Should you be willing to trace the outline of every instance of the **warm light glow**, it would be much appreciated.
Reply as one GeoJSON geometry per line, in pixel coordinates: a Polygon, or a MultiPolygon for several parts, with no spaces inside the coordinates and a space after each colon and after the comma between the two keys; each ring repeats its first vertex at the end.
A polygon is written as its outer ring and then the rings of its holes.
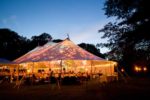
{"type": "Polygon", "coordinates": [[[121,72],[124,72],[124,70],[125,69],[121,68],[121,72]]]}
{"type": "Polygon", "coordinates": [[[52,69],[61,69],[56,67],[54,68],[52,69]]]}
{"type": "Polygon", "coordinates": [[[144,66],[143,71],[147,71],[147,67],[145,67],[144,66]]]}
{"type": "Polygon", "coordinates": [[[30,73],[32,71],[29,69],[28,68],[27,73],[30,73]]]}
{"type": "Polygon", "coordinates": [[[137,69],[140,71],[143,69],[140,67],[137,69]]]}
{"type": "Polygon", "coordinates": [[[87,67],[85,70],[88,71],[87,67]]]}
{"type": "Polygon", "coordinates": [[[139,67],[135,66],[134,68],[137,73],[139,71],[139,67]]]}
{"type": "Polygon", "coordinates": [[[140,71],[146,72],[147,71],[147,67],[139,66],[136,65],[134,68],[135,71],[138,72],[142,72],[140,71]]]}
{"type": "Polygon", "coordinates": [[[3,66],[4,70],[5,69],[9,68],[7,66],[3,66]]]}
{"type": "Polygon", "coordinates": [[[87,65],[85,64],[87,63],[85,59],[83,62],[83,65],[87,65]]]}
{"type": "Polygon", "coordinates": [[[113,62],[111,63],[115,66],[117,66],[117,62],[113,62]]]}
{"type": "Polygon", "coordinates": [[[137,73],[138,72],[142,71],[142,68],[138,66],[135,66],[134,69],[137,73]]]}

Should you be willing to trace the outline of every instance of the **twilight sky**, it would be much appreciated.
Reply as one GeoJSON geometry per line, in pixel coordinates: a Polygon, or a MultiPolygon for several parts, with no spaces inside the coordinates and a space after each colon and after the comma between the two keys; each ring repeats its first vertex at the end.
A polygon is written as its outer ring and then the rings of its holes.
{"type": "MultiPolygon", "coordinates": [[[[106,39],[101,39],[102,34],[98,33],[98,30],[102,28],[105,24],[112,20],[112,18],[108,18],[104,15],[104,11],[102,10],[103,6],[105,0],[0,0],[0,28],[9,28],[14,31],[25,37],[30,38],[35,35],[38,35],[44,32],[49,33],[53,38],[54,39],[64,39],[67,37],[67,33],[69,33],[70,39],[76,44],[83,43],[81,42],[94,44],[106,42],[106,39]]],[[[106,52],[108,50],[105,48],[101,48],[103,49],[100,49],[102,53],[106,52]]]]}

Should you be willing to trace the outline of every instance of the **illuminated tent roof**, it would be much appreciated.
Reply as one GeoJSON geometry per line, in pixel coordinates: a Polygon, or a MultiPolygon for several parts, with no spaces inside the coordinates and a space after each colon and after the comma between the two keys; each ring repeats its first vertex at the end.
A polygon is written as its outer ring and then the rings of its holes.
{"type": "Polygon", "coordinates": [[[50,48],[56,44],[58,44],[53,42],[49,42],[47,43],[43,46],[38,46],[24,55],[13,61],[17,63],[24,62],[31,62],[27,60],[31,59],[30,58],[39,54],[50,48]]]}
{"type": "Polygon", "coordinates": [[[28,57],[21,57],[14,61],[17,63],[30,62],[48,61],[57,60],[105,60],[92,54],[87,51],[76,45],[71,41],[69,39],[65,39],[65,40],[57,44],[52,46],[42,47],[44,49],[40,50],[41,49],[36,50],[36,52],[31,52],[28,57]],[[21,58],[23,59],[20,59],[21,58]]]}

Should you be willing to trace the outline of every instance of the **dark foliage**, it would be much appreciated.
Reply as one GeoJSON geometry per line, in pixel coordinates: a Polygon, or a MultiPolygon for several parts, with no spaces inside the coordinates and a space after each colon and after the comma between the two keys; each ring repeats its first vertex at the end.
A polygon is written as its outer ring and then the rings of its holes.
{"type": "Polygon", "coordinates": [[[64,41],[60,39],[55,39],[51,41],[57,43],[64,41]]]}
{"type": "Polygon", "coordinates": [[[89,52],[102,58],[106,58],[105,57],[104,55],[100,53],[100,49],[96,48],[96,46],[92,44],[80,43],[82,44],[78,44],[80,47],[88,51],[89,52]]]}
{"type": "Polygon", "coordinates": [[[37,36],[32,36],[31,39],[31,45],[34,47],[38,46],[42,46],[43,45],[49,41],[53,40],[52,39],[51,35],[50,35],[47,33],[42,33],[41,35],[37,36]]]}
{"type": "Polygon", "coordinates": [[[27,47],[29,42],[29,40],[24,37],[20,36],[15,32],[8,29],[0,29],[0,56],[1,58],[5,58],[9,60],[12,60],[20,56],[29,50],[26,49],[28,48],[23,48],[26,47],[27,47]]]}
{"type": "Polygon", "coordinates": [[[149,5],[149,1],[145,0],[130,0],[132,1],[126,0],[107,0],[105,3],[104,7],[105,13],[108,17],[115,17],[117,18],[116,22],[109,22],[109,23],[105,25],[103,29],[99,30],[99,32],[104,32],[104,34],[102,38],[109,38],[109,39],[108,43],[104,44],[101,44],[101,46],[103,46],[107,47],[111,49],[110,56],[111,59],[116,60],[120,62],[121,66],[123,66],[129,71],[130,69],[130,72],[132,68],[135,64],[141,66],[149,66],[150,64],[150,37],[149,33],[150,21],[150,15],[149,11],[150,7],[149,5]],[[139,63],[139,62],[143,62],[144,63],[139,63]]]}
{"type": "Polygon", "coordinates": [[[9,29],[0,29],[0,58],[4,58],[9,60],[13,60],[21,56],[34,48],[39,45],[43,45],[49,41],[53,40],[52,39],[51,35],[50,35],[47,33],[42,33],[41,35],[37,36],[33,36],[31,40],[28,39],[22,36],[18,35],[19,34],[9,29]]]}

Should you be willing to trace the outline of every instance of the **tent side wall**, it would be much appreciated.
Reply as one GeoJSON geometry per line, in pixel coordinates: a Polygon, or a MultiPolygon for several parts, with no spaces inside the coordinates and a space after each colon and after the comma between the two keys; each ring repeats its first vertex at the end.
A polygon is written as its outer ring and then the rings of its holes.
{"type": "Polygon", "coordinates": [[[80,73],[88,73],[86,74],[94,76],[101,75],[99,76],[103,79],[100,80],[105,81],[109,81],[111,77],[116,77],[117,79],[117,74],[114,69],[115,65],[113,63],[100,61],[83,60],[62,60],[64,61],[59,60],[57,61],[51,61],[37,62],[27,63],[21,64],[22,68],[25,68],[27,70],[27,74],[31,74],[33,73],[38,77],[48,77],[50,69],[54,74],[63,73],[67,74],[66,75],[70,73],[74,73],[74,75],[78,75],[80,73]],[[101,77],[105,77],[105,79],[104,79],[101,77]]]}

